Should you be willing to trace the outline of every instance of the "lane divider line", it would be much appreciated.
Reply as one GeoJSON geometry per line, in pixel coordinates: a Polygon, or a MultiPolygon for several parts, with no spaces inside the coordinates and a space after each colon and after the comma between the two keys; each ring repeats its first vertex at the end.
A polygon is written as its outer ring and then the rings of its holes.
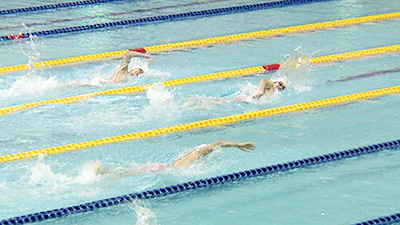
{"type": "Polygon", "coordinates": [[[132,10],[121,12],[107,13],[103,13],[92,15],[86,15],[82,17],[59,19],[58,19],[42,22],[25,23],[25,25],[15,25],[4,27],[0,27],[0,30],[14,29],[18,28],[22,28],[26,26],[29,27],[40,25],[47,25],[51,24],[67,22],[72,21],[80,21],[84,19],[92,19],[98,17],[108,17],[112,16],[123,15],[132,14],[140,12],[147,12],[167,9],[192,6],[208,4],[217,2],[221,2],[230,1],[228,0],[206,0],[208,1],[203,1],[193,2],[181,4],[162,6],[144,9],[140,9],[132,10]]]}
{"type": "MultiPolygon", "coordinates": [[[[186,191],[212,187],[234,182],[240,182],[246,179],[257,177],[265,177],[272,174],[285,172],[331,162],[343,160],[368,154],[377,153],[386,150],[395,150],[399,148],[400,144],[400,140],[396,140],[387,142],[336,152],[288,162],[249,170],[198,180],[169,186],[162,188],[131,194],[90,202],[78,205],[45,211],[37,213],[14,217],[0,221],[0,225],[23,224],[32,223],[65,217],[76,214],[93,211],[99,209],[128,203],[139,200],[156,198],[174,194],[186,191]]],[[[400,222],[400,213],[387,217],[358,224],[356,225],[388,224],[382,222],[400,222]]]]}
{"type": "MultiPolygon", "coordinates": [[[[97,96],[108,95],[117,95],[138,93],[146,91],[149,86],[155,85],[154,84],[149,84],[127,87],[96,92],[75,96],[43,101],[12,106],[8,107],[0,108],[0,116],[3,116],[15,113],[35,107],[44,105],[57,104],[70,104],[89,99],[97,96]]],[[[191,83],[208,81],[225,78],[234,77],[240,77],[259,73],[263,73],[278,70],[282,63],[273,64],[249,68],[240,69],[210,74],[167,81],[161,83],[163,86],[168,87],[183,85],[191,83]]],[[[310,63],[314,64],[329,63],[347,60],[357,58],[395,52],[400,51],[400,45],[395,45],[370,49],[351,52],[311,58],[310,63]]]]}
{"type": "Polygon", "coordinates": [[[34,6],[23,8],[0,10],[0,15],[5,15],[30,12],[45,10],[55,9],[71,7],[77,6],[81,6],[94,4],[112,2],[117,1],[121,1],[119,0],[84,0],[86,1],[69,2],[53,4],[44,5],[38,6],[34,6]]]}
{"type": "Polygon", "coordinates": [[[388,216],[382,217],[375,219],[359,223],[355,224],[356,225],[387,225],[391,224],[400,223],[400,213],[399,213],[388,216]]]}
{"type": "Polygon", "coordinates": [[[228,116],[220,118],[210,119],[178,125],[157,129],[139,132],[131,133],[89,141],[36,150],[8,155],[0,156],[0,163],[13,161],[37,157],[41,155],[49,155],[62,153],[84,149],[116,143],[148,138],[155,137],[180,132],[210,127],[214,127],[224,125],[228,125],[252,119],[294,112],[307,110],[345,103],[358,100],[370,98],[375,98],[391,94],[396,94],[400,93],[400,86],[395,86],[386,88],[363,92],[346,95],[308,102],[279,107],[272,108],[228,116]]]}
{"type": "MultiPolygon", "coordinates": [[[[274,29],[245,33],[202,39],[187,41],[166,44],[130,49],[108,52],[87,55],[81,56],[50,60],[33,63],[33,68],[42,68],[51,67],[82,62],[86,62],[97,61],[107,59],[119,58],[121,57],[130,51],[136,51],[144,53],[154,54],[176,50],[180,50],[197,48],[225,43],[230,43],[261,38],[273,37],[298,33],[315,31],[320,30],[357,25],[385,20],[391,20],[400,18],[400,12],[382,14],[355,18],[303,25],[274,29]]],[[[29,70],[30,66],[26,64],[2,67],[0,69],[0,74],[4,73],[8,73],[25,70],[29,70]]]]}
{"type": "Polygon", "coordinates": [[[135,19],[112,22],[94,24],[71,27],[61,28],[50,30],[39,31],[30,33],[18,34],[17,35],[13,34],[5,36],[0,36],[0,41],[8,41],[16,39],[21,39],[28,38],[31,36],[46,36],[60,34],[71,33],[117,27],[136,26],[140,26],[157,23],[176,21],[187,19],[190,19],[237,13],[259,10],[280,7],[312,3],[317,2],[332,1],[330,0],[280,0],[282,1],[269,2],[254,4],[212,9],[207,10],[195,11],[183,13],[164,15],[135,19]]]}

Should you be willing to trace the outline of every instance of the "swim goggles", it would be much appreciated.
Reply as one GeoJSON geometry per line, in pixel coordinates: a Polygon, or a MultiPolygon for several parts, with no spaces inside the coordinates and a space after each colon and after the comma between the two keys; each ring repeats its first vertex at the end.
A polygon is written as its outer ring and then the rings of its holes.
{"type": "Polygon", "coordinates": [[[285,85],[283,82],[279,81],[277,81],[278,85],[283,89],[281,90],[284,90],[286,86],[285,85]]]}

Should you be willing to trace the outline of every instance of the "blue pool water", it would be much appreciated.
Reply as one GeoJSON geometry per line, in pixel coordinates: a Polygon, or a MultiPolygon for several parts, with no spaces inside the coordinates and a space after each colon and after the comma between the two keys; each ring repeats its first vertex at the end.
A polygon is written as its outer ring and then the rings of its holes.
{"type": "MultiPolygon", "coordinates": [[[[0,219],[59,208],[200,179],[304,158],[392,140],[399,138],[400,105],[398,94],[340,105],[257,119],[233,125],[178,133],[159,137],[102,146],[62,154],[0,164],[0,219]],[[139,168],[154,162],[171,163],[200,144],[222,140],[254,142],[257,148],[254,152],[246,153],[233,149],[221,149],[192,167],[128,177],[115,181],[111,176],[96,175],[91,166],[100,160],[107,167],[139,168]]],[[[303,65],[296,69],[288,69],[269,74],[185,85],[166,89],[157,85],[145,93],[119,96],[101,96],[76,104],[43,106],[0,118],[0,154],[4,155],[103,138],[247,112],[400,85],[399,72],[379,75],[342,82],[337,80],[382,70],[391,70],[399,68],[400,53],[384,55],[321,65],[303,65]],[[260,78],[283,78],[288,84],[288,89],[252,104],[229,101],[241,93],[254,91],[260,78]],[[191,97],[201,100],[203,104],[186,107],[182,105],[191,97]],[[221,98],[228,103],[212,104],[215,98],[221,98]]],[[[214,188],[173,195],[104,209],[46,222],[52,224],[336,224],[351,224],[399,212],[400,176],[398,151],[386,151],[380,153],[245,181],[214,188]]],[[[145,74],[121,84],[107,83],[120,62],[116,60],[72,66],[18,72],[0,75],[0,107],[22,104],[117,88],[287,61],[297,57],[307,58],[399,44],[400,20],[391,20],[348,27],[249,41],[157,55],[145,74]]],[[[196,39],[400,11],[400,4],[395,1],[354,1],[338,0],[333,1],[173,22],[82,33],[49,36],[31,40],[18,40],[0,43],[0,67],[5,66],[196,39]]],[[[116,1],[116,2],[66,9],[4,16],[0,23],[0,35],[114,21],[246,4],[246,1],[219,1],[187,6],[192,1],[116,1]],[[21,28],[21,24],[48,23],[21,28]],[[85,18],[95,14],[97,18],[85,18]],[[53,22],[62,19],[66,22],[53,22]],[[133,13],[121,13],[137,10],[133,13]]],[[[0,4],[0,10],[46,4],[45,0],[0,4]]]]}

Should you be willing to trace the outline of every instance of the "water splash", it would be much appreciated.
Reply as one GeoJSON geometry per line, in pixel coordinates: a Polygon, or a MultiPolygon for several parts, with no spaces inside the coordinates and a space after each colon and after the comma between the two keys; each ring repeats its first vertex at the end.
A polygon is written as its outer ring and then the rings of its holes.
{"type": "MultiPolygon", "coordinates": [[[[256,95],[258,91],[258,85],[253,84],[249,82],[244,83],[246,84],[242,84],[238,87],[240,87],[240,91],[236,98],[237,101],[240,101],[249,103],[257,105],[262,105],[272,103],[280,99],[282,94],[282,92],[278,91],[274,91],[271,95],[265,96],[265,95],[258,99],[253,99],[252,95],[253,96],[256,95]]],[[[283,79],[279,79],[277,80],[281,80],[283,79]]]]}
{"type": "Polygon", "coordinates": [[[33,29],[29,27],[24,24],[22,24],[24,29],[22,33],[30,33],[29,38],[27,42],[25,43],[27,44],[25,48],[21,47],[21,50],[24,55],[27,56],[28,60],[29,69],[28,71],[28,75],[32,75],[35,74],[35,70],[34,63],[39,61],[40,59],[40,53],[38,49],[39,45],[38,44],[38,37],[33,35],[32,36],[33,29]]]}
{"type": "Polygon", "coordinates": [[[146,92],[146,96],[149,100],[149,105],[145,106],[142,113],[143,115],[150,116],[160,115],[165,116],[174,116],[177,111],[177,107],[174,102],[174,99],[173,90],[170,89],[170,91],[165,88],[161,83],[157,83],[151,86],[150,86],[146,92]]]}
{"type": "Polygon", "coordinates": [[[86,163],[80,168],[78,176],[69,176],[62,173],[58,173],[54,172],[52,167],[48,164],[41,162],[44,160],[39,159],[37,164],[28,169],[29,171],[29,180],[28,185],[35,185],[57,187],[62,187],[64,188],[68,186],[79,184],[90,184],[95,182],[99,180],[99,177],[97,176],[95,168],[92,165],[92,163],[86,163]]]}
{"type": "MultiPolygon", "coordinates": [[[[22,98],[26,96],[28,98],[33,95],[43,95],[47,91],[52,89],[59,83],[55,77],[45,78],[36,75],[36,71],[33,65],[40,60],[40,53],[38,48],[40,47],[40,43],[37,37],[31,34],[26,42],[26,44],[19,48],[22,52],[28,59],[29,70],[28,70],[27,74],[17,78],[10,86],[8,89],[4,89],[0,90],[0,97],[5,98],[14,98],[12,97],[22,98]]],[[[23,33],[32,33],[33,29],[29,27],[24,25],[24,29],[23,33]]]]}
{"type": "Polygon", "coordinates": [[[136,200],[138,201],[133,201],[129,206],[135,211],[137,219],[136,224],[137,225],[156,225],[158,224],[156,218],[155,213],[151,210],[150,205],[147,200],[136,200]]]}
{"type": "Polygon", "coordinates": [[[0,96],[3,98],[17,98],[21,99],[26,98],[30,98],[33,96],[40,96],[44,95],[48,91],[54,89],[59,85],[58,81],[55,77],[51,77],[47,79],[37,75],[29,74],[30,75],[18,77],[11,85],[8,89],[4,89],[0,90],[0,96]]]}
{"type": "Polygon", "coordinates": [[[286,60],[281,66],[279,70],[271,77],[271,80],[280,80],[286,83],[287,87],[293,89],[297,93],[305,92],[311,90],[312,82],[310,74],[311,68],[310,60],[311,56],[304,53],[300,51],[301,47],[295,49],[295,55],[285,55],[286,60]]]}

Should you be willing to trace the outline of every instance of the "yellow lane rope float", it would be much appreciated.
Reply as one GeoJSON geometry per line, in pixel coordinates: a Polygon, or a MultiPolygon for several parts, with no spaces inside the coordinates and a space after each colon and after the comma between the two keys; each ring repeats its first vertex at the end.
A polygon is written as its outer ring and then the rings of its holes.
{"type": "MultiPolygon", "coordinates": [[[[0,108],[0,116],[4,116],[38,106],[54,104],[69,104],[103,95],[116,95],[137,93],[145,91],[150,86],[154,84],[148,84],[146,85],[142,85],[122,88],[96,92],[75,96],[58,99],[44,101],[0,108]]],[[[181,85],[198,82],[202,82],[217,79],[232,77],[246,76],[247,75],[266,72],[279,69],[281,63],[261,66],[234,70],[198,76],[190,77],[167,81],[161,83],[164,87],[169,87],[181,85]]],[[[394,46],[389,46],[364,50],[345,53],[331,55],[312,58],[310,59],[310,63],[316,64],[323,63],[336,62],[351,59],[394,52],[400,51],[400,45],[392,45],[394,46]]]]}
{"type": "MultiPolygon", "coordinates": [[[[289,34],[313,31],[338,27],[342,27],[381,21],[384,20],[390,20],[400,18],[400,12],[394,12],[392,13],[382,14],[362,17],[347,19],[326,22],[302,25],[282,28],[245,33],[225,36],[202,39],[166,44],[152,46],[140,48],[93,54],[89,55],[65,58],[61,59],[51,60],[33,63],[33,68],[39,68],[56,66],[80,62],[84,62],[101,60],[111,58],[121,57],[130,51],[134,51],[152,53],[159,53],[168,51],[207,46],[224,43],[236,42],[258,38],[263,38],[289,34]]],[[[4,73],[27,70],[31,67],[27,64],[4,67],[0,68],[0,74],[4,73]]]]}
{"type": "Polygon", "coordinates": [[[53,147],[20,153],[2,156],[0,156],[0,162],[7,162],[31,158],[41,155],[45,155],[56,154],[110,144],[147,138],[155,137],[172,133],[186,131],[203,128],[230,124],[251,119],[299,111],[322,107],[337,104],[369,98],[373,98],[391,94],[396,94],[400,93],[400,85],[392,87],[357,93],[341,96],[319,100],[280,107],[271,108],[262,110],[239,114],[220,118],[204,120],[195,122],[172,126],[164,128],[132,133],[89,141],[53,147]]]}

